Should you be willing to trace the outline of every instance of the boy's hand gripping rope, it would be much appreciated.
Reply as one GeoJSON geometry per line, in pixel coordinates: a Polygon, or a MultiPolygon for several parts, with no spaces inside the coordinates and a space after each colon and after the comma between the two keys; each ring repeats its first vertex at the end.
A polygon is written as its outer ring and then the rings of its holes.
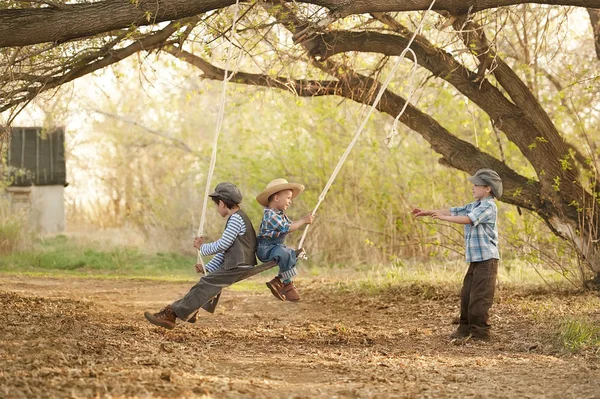
{"type": "MultiPolygon", "coordinates": [[[[436,0],[432,0],[431,4],[424,14],[422,20],[410,39],[406,47],[399,56],[397,61],[384,82],[379,91],[376,98],[347,148],[339,160],[337,165],[320,195],[312,213],[314,215],[327,194],[330,188],[338,174],[361,135],[369,120],[376,108],[407,52],[412,52],[414,64],[410,74],[411,83],[417,64],[417,58],[415,53],[409,48],[422,29],[427,13],[431,10],[434,5],[436,0]]],[[[410,99],[417,89],[413,88],[403,107],[398,115],[395,119],[392,132],[386,137],[386,143],[389,144],[397,133],[396,126],[401,116],[405,111],[408,105],[410,99]]],[[[307,225],[305,229],[298,245],[298,249],[302,248],[308,232],[310,225],[307,225]]],[[[299,257],[307,259],[306,251],[302,251],[299,257]]]]}

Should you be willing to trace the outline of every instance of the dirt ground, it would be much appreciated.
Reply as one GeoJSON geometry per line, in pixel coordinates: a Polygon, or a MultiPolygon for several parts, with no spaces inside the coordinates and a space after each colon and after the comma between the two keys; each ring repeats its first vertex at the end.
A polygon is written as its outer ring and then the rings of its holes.
{"type": "MultiPolygon", "coordinates": [[[[143,318],[143,311],[158,309],[187,292],[191,284],[136,280],[60,279],[0,275],[0,398],[71,397],[103,397],[334,398],[600,398],[599,360],[597,356],[575,356],[560,352],[547,344],[547,332],[519,298],[508,298],[495,305],[493,320],[497,338],[491,343],[468,342],[463,345],[452,344],[447,337],[454,327],[449,323],[458,311],[458,295],[425,295],[417,289],[397,290],[374,296],[339,291],[317,281],[301,281],[303,302],[296,304],[278,302],[267,290],[256,292],[225,291],[215,315],[203,313],[197,324],[183,323],[171,331],[152,326],[143,318]]],[[[565,307],[573,301],[591,300],[587,298],[564,298],[565,307]]]]}

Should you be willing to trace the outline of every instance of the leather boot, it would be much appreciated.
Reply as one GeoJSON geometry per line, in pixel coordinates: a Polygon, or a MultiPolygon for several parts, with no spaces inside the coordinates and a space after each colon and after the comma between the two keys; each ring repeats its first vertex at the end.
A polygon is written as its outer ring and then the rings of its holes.
{"type": "Polygon", "coordinates": [[[289,282],[291,283],[284,284],[281,293],[285,298],[287,300],[293,302],[297,302],[301,300],[301,298],[293,282],[289,282]]]}
{"type": "Polygon", "coordinates": [[[468,337],[470,334],[469,330],[469,326],[465,324],[461,324],[455,331],[451,333],[450,338],[453,339],[462,339],[468,337]]]}
{"type": "Polygon", "coordinates": [[[190,323],[196,323],[197,319],[197,316],[198,312],[196,312],[189,318],[188,318],[187,322],[190,323]]]}
{"type": "Polygon", "coordinates": [[[266,283],[267,286],[270,290],[273,295],[278,299],[285,302],[285,298],[281,292],[283,288],[283,284],[279,277],[280,276],[277,276],[270,281],[266,283]]]}
{"type": "Polygon", "coordinates": [[[144,313],[145,318],[151,323],[158,326],[169,329],[173,329],[176,324],[176,319],[177,317],[174,311],[169,304],[167,306],[158,312],[153,314],[149,312],[144,313]]]}

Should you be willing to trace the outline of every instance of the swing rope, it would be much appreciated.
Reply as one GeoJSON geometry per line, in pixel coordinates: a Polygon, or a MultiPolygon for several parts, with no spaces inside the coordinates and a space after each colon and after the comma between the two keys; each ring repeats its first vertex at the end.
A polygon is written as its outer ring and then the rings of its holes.
{"type": "MultiPolygon", "coordinates": [[[[224,72],[224,78],[222,84],[220,100],[215,134],[213,139],[213,143],[210,164],[206,181],[205,194],[203,198],[203,203],[199,228],[197,236],[202,237],[204,232],[209,194],[210,194],[218,149],[218,141],[222,128],[224,120],[227,89],[227,85],[235,73],[230,71],[230,65],[232,57],[232,50],[234,46],[231,40],[227,49],[226,60],[226,64],[224,72]]],[[[234,14],[231,31],[233,36],[235,31],[239,15],[239,0],[236,0],[234,8],[234,14]]],[[[200,250],[198,248],[197,259],[197,263],[202,265],[204,270],[204,264],[200,250]]],[[[239,58],[238,65],[239,67],[239,58]]]]}
{"type": "MultiPolygon", "coordinates": [[[[371,116],[375,110],[401,63],[406,53],[410,51],[413,56],[414,65],[410,73],[412,79],[417,63],[417,58],[415,53],[410,48],[411,44],[422,29],[426,17],[428,13],[434,5],[436,0],[432,0],[431,4],[425,12],[419,25],[411,37],[407,45],[400,55],[397,61],[381,87],[369,111],[356,132],[352,140],[339,160],[337,165],[320,195],[319,195],[317,203],[312,212],[313,216],[325,198],[330,188],[355,145],[359,139],[371,116]]],[[[392,134],[396,134],[396,125],[401,116],[405,111],[408,105],[408,102],[417,88],[413,88],[413,92],[406,101],[401,111],[395,119],[392,134]]],[[[305,229],[298,245],[299,249],[303,247],[310,225],[307,225],[305,229]]]]}

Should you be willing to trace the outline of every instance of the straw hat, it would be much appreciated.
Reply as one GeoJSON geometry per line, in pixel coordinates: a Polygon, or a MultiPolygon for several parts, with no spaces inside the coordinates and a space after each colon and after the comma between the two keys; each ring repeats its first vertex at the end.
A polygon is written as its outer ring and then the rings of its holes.
{"type": "Polygon", "coordinates": [[[302,184],[294,183],[290,183],[285,179],[279,178],[273,180],[267,184],[267,187],[261,192],[257,195],[256,200],[263,206],[268,206],[268,198],[272,195],[281,191],[286,190],[292,190],[292,198],[297,197],[305,188],[302,184]]]}

